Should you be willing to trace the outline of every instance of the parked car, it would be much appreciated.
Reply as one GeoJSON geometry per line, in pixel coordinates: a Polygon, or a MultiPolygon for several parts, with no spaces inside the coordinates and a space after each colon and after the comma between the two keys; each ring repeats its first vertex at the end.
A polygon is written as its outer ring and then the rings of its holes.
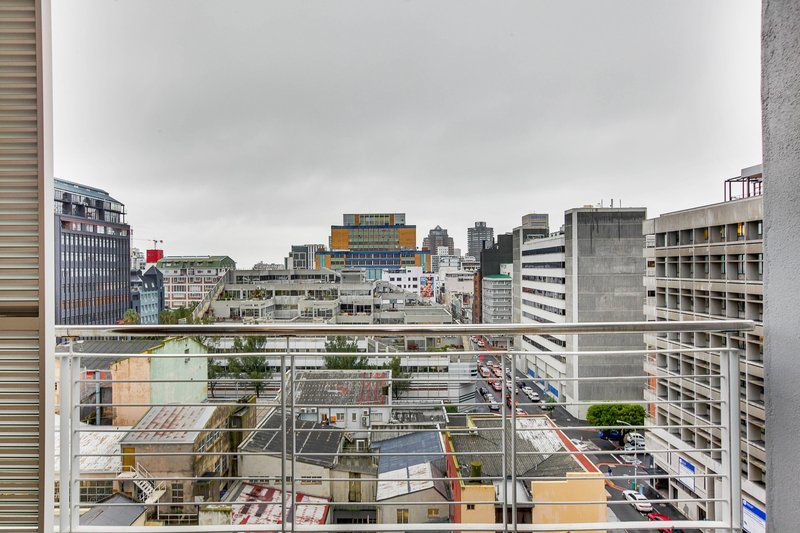
{"type": "Polygon", "coordinates": [[[643,446],[644,448],[645,442],[645,438],[641,433],[635,432],[631,432],[625,435],[625,442],[643,446]]]}
{"type": "Polygon", "coordinates": [[[540,401],[540,397],[539,393],[535,391],[531,391],[531,393],[527,395],[530,400],[533,401],[540,401]]]}
{"type": "Polygon", "coordinates": [[[649,513],[653,511],[652,504],[648,501],[646,497],[637,491],[631,490],[624,490],[623,494],[626,500],[638,511],[644,513],[649,513]]]}
{"type": "Polygon", "coordinates": [[[497,367],[494,367],[493,370],[494,375],[497,377],[502,377],[502,372],[501,368],[497,367]]]}
{"type": "Polygon", "coordinates": [[[618,429],[611,429],[609,430],[598,430],[598,437],[602,439],[611,440],[618,440],[622,439],[622,431],[618,429]]]}
{"type": "Polygon", "coordinates": [[[485,378],[489,376],[490,376],[490,371],[487,367],[483,366],[482,366],[479,371],[481,376],[485,378]]]}
{"type": "Polygon", "coordinates": [[[643,443],[637,443],[627,442],[624,446],[624,450],[627,452],[635,452],[644,451],[645,449],[645,444],[643,443]]]}
{"type": "Polygon", "coordinates": [[[522,408],[518,407],[517,406],[516,411],[517,415],[527,415],[527,414],[522,408]]]}
{"type": "Polygon", "coordinates": [[[488,391],[483,387],[479,387],[478,392],[483,396],[485,396],[488,391]]]}
{"type": "Polygon", "coordinates": [[[532,388],[528,386],[522,385],[522,391],[526,396],[530,396],[530,394],[534,392],[532,388]]]}
{"type": "Polygon", "coordinates": [[[501,391],[502,389],[502,383],[498,380],[496,380],[492,385],[493,389],[496,391],[501,391]]]}
{"type": "MultiPolygon", "coordinates": [[[[647,515],[648,521],[668,521],[673,520],[665,515],[660,513],[652,512],[647,515]]],[[[657,530],[661,533],[680,533],[683,531],[678,529],[670,528],[664,528],[657,530]]]]}
{"type": "Polygon", "coordinates": [[[489,406],[489,409],[493,411],[498,411],[502,408],[500,403],[493,399],[492,400],[489,406]]]}

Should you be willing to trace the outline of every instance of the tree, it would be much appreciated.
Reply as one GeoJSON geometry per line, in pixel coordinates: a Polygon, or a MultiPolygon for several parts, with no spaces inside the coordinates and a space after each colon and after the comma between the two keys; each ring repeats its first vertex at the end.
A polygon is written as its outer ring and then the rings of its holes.
{"type": "MultiPolygon", "coordinates": [[[[341,355],[337,356],[325,356],[325,369],[340,370],[363,369],[368,368],[367,358],[356,355],[341,355]]],[[[359,349],[356,341],[349,341],[344,337],[338,336],[325,343],[326,352],[333,353],[356,353],[359,349]]]]}
{"type": "MultiPolygon", "coordinates": [[[[262,354],[248,355],[230,358],[228,368],[231,374],[246,378],[247,385],[254,388],[257,397],[260,396],[260,392],[265,384],[263,380],[267,379],[272,373],[267,367],[267,363],[266,356],[262,354]]],[[[232,351],[235,353],[247,353],[262,352],[266,346],[267,338],[262,336],[249,336],[244,338],[240,337],[235,338],[232,351]]]]}
{"type": "Polygon", "coordinates": [[[616,427],[629,424],[635,426],[644,426],[645,410],[642,405],[634,404],[617,404],[605,403],[593,405],[587,410],[587,422],[594,426],[616,427]],[[620,424],[620,421],[628,424],[620,424]]]}
{"type": "Polygon", "coordinates": [[[122,319],[122,323],[128,325],[140,324],[140,316],[138,312],[134,309],[129,309],[125,311],[122,319]]]}
{"type": "Polygon", "coordinates": [[[385,369],[392,371],[392,379],[393,377],[392,386],[393,396],[397,397],[404,391],[408,390],[410,384],[408,380],[409,374],[402,372],[401,359],[399,356],[395,356],[390,360],[389,364],[384,366],[385,369]],[[394,381],[399,379],[401,381],[394,381]]]}

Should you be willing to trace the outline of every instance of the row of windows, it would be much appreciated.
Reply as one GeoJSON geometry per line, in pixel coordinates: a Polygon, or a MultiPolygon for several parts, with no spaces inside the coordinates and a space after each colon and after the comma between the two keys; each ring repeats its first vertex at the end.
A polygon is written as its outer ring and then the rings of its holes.
{"type": "Polygon", "coordinates": [[[563,293],[538,289],[534,289],[527,287],[523,287],[522,290],[524,292],[536,295],[561,300],[565,300],[565,293],[563,293]]]}
{"type": "Polygon", "coordinates": [[[540,276],[522,275],[522,280],[527,281],[548,283],[565,285],[565,278],[561,277],[545,276],[540,276]]]}
{"type": "Polygon", "coordinates": [[[557,307],[539,303],[528,300],[523,299],[522,301],[524,305],[535,308],[543,310],[551,313],[563,316],[567,315],[566,314],[566,310],[557,307]]]}
{"type": "Polygon", "coordinates": [[[528,255],[537,255],[555,253],[564,253],[566,248],[562,245],[560,246],[556,246],[526,250],[523,250],[521,255],[525,256],[528,255]]]}
{"type": "Polygon", "coordinates": [[[546,268],[565,268],[565,262],[545,262],[523,263],[522,266],[524,268],[531,268],[535,269],[546,268]]]}

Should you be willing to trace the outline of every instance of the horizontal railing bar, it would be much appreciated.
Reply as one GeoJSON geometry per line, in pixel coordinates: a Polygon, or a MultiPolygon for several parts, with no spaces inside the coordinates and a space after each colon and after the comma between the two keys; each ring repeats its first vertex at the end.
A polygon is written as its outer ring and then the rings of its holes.
{"type": "MultiPolygon", "coordinates": [[[[159,353],[155,354],[118,352],[114,353],[88,352],[75,351],[71,353],[64,351],[56,352],[56,358],[73,358],[94,357],[123,359],[128,358],[215,358],[222,359],[249,356],[279,357],[285,355],[293,358],[302,357],[310,358],[319,357],[364,357],[368,359],[391,359],[395,357],[446,358],[452,355],[469,356],[489,356],[499,359],[503,356],[514,356],[519,357],[543,355],[569,356],[630,355],[646,355],[662,353],[671,354],[681,353],[732,352],[740,351],[736,348],[718,347],[697,348],[652,349],[630,350],[559,351],[551,351],[481,350],[419,351],[374,352],[360,352],[297,351],[281,349],[252,352],[230,352],[180,353],[159,353]]],[[[308,369],[296,369],[298,373],[308,369]]]]}
{"type": "MultiPolygon", "coordinates": [[[[532,500],[528,502],[521,502],[517,504],[532,507],[550,505],[632,505],[628,500],[596,500],[574,501],[542,501],[532,500]]],[[[150,506],[194,507],[200,505],[237,505],[241,506],[248,505],[275,505],[280,506],[282,502],[255,502],[249,501],[243,502],[205,501],[203,502],[151,502],[146,504],[150,506]]],[[[718,502],[727,501],[723,498],[696,498],[650,499],[646,498],[638,501],[654,503],[677,503],[718,502]]],[[[308,506],[352,506],[354,502],[344,502],[326,501],[320,502],[304,501],[299,505],[308,506]]],[[[96,502],[91,506],[104,507],[122,507],[141,506],[141,502],[96,502]]],[[[442,505],[443,501],[402,501],[402,506],[442,505]]],[[[485,501],[466,501],[448,502],[461,505],[468,504],[488,504],[503,505],[503,500],[485,501]]],[[[369,506],[398,506],[398,501],[388,502],[369,502],[369,506]]],[[[391,524],[384,524],[384,526],[391,526],[391,524]]],[[[394,481],[406,481],[404,480],[390,480],[394,481]]]]}
{"type": "MultiPolygon", "coordinates": [[[[381,533],[396,530],[391,529],[392,525],[382,524],[343,524],[295,525],[293,528],[288,524],[253,524],[214,526],[79,526],[72,533],[204,533],[273,532],[346,533],[350,532],[381,533]]],[[[567,531],[573,532],[602,530],[613,531],[629,528],[654,531],[670,527],[689,529],[720,530],[733,530],[727,522],[717,521],[702,521],[676,520],[672,521],[651,522],[641,521],[569,523],[537,524],[517,524],[516,531],[525,533],[530,532],[552,533],[567,531]]],[[[411,523],[401,525],[404,532],[429,531],[455,532],[462,531],[503,531],[503,523],[411,523]]]]}
{"type": "Polygon", "coordinates": [[[308,336],[407,336],[430,335],[450,336],[544,334],[654,333],[752,331],[756,325],[752,320],[726,320],[674,321],[591,322],[575,323],[497,324],[379,325],[305,324],[196,324],[174,325],[56,325],[55,331],[58,337],[152,336],[198,335],[203,336],[272,336],[285,337],[308,336]]]}
{"type": "MultiPolygon", "coordinates": [[[[198,476],[194,477],[172,476],[137,476],[135,479],[157,481],[207,481],[211,479],[221,481],[247,481],[258,484],[254,479],[263,479],[270,476],[216,476],[212,478],[198,476]]],[[[726,478],[724,474],[660,475],[645,473],[637,475],[606,475],[601,471],[596,473],[598,478],[609,479],[663,479],[706,478],[726,478]]],[[[471,481],[475,480],[498,481],[503,480],[504,476],[484,476],[480,477],[466,476],[459,477],[414,477],[413,481],[471,481]]],[[[518,476],[516,480],[533,481],[546,481],[571,480],[576,478],[565,476],[548,476],[532,477],[518,476]]],[[[348,478],[336,478],[314,477],[314,482],[324,481],[345,483],[352,480],[348,478]]],[[[362,482],[377,483],[377,482],[410,480],[411,478],[394,479],[360,478],[362,482]]],[[[72,479],[79,481],[98,481],[98,477],[85,477],[79,476],[72,479]]],[[[295,482],[299,485],[304,485],[308,482],[298,477],[295,482]]],[[[277,478],[275,482],[276,484],[281,480],[277,478]]],[[[134,478],[125,478],[129,481],[134,478]]]]}
{"type": "MultiPolygon", "coordinates": [[[[207,456],[280,456],[280,451],[245,452],[247,451],[231,452],[187,451],[189,452],[146,452],[124,453],[78,453],[71,456],[76,457],[107,457],[194,456],[200,455],[207,456]]],[[[519,455],[628,455],[670,453],[677,451],[687,452],[719,452],[726,451],[722,448],[694,448],[690,449],[649,449],[625,451],[621,450],[597,450],[577,451],[565,450],[557,451],[515,452],[519,455]]],[[[363,452],[301,452],[300,455],[307,457],[362,457],[419,456],[420,452],[399,452],[369,453],[363,452]]],[[[432,455],[455,456],[475,453],[463,451],[461,452],[437,452],[432,455]]],[[[484,456],[503,456],[505,452],[480,452],[484,456]]],[[[131,442],[131,444],[153,444],[153,442],[144,441],[142,442],[131,442]]]]}

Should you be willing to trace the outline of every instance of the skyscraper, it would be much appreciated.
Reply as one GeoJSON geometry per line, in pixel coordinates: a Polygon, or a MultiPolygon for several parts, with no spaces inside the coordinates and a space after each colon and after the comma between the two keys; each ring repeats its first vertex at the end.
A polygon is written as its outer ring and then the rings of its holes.
{"type": "Polygon", "coordinates": [[[130,277],[130,228],[125,221],[125,206],[102,189],[63,180],[55,179],[55,268],[56,324],[112,324],[122,319],[123,315],[131,306],[130,277]]]}
{"type": "Polygon", "coordinates": [[[423,239],[422,247],[431,251],[431,253],[438,254],[438,247],[446,247],[448,255],[453,255],[454,251],[454,239],[448,235],[448,230],[438,225],[436,227],[430,230],[428,236],[423,239]]]}
{"type": "Polygon", "coordinates": [[[479,221],[472,227],[467,229],[468,256],[469,255],[478,259],[482,250],[492,247],[494,243],[494,232],[493,228],[487,226],[485,222],[479,221]]]}

